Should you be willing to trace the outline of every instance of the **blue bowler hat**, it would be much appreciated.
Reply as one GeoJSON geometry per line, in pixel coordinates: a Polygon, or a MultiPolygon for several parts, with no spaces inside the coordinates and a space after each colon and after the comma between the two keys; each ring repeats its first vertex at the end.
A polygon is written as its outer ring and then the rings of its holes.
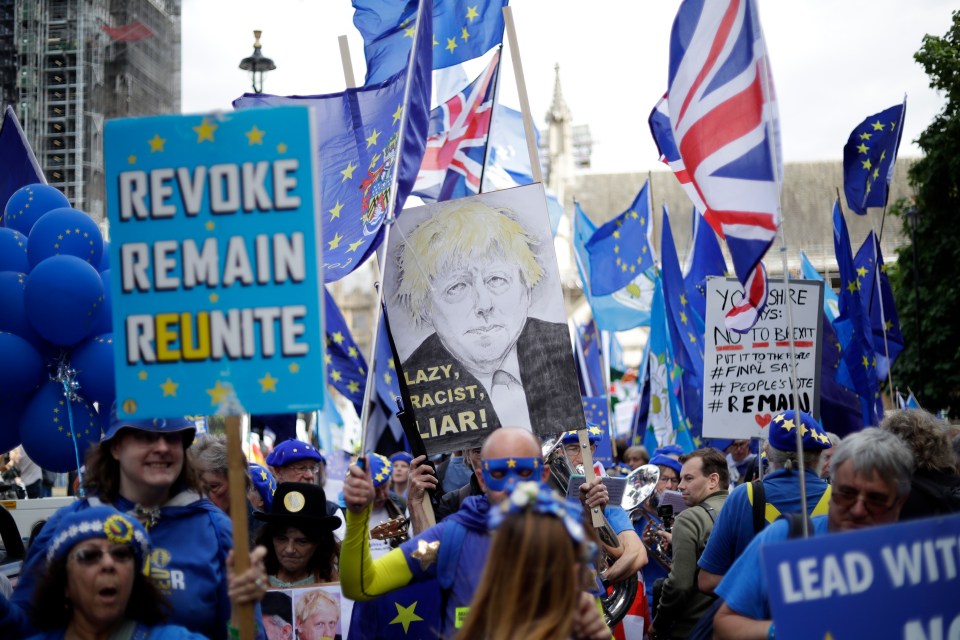
{"type": "Polygon", "coordinates": [[[182,432],[183,439],[186,447],[190,445],[195,437],[196,429],[195,421],[184,417],[164,418],[144,418],[138,419],[120,418],[117,411],[116,402],[112,405],[109,424],[102,438],[101,443],[111,441],[121,429],[128,428],[158,433],[169,433],[182,432]]]}
{"type": "Polygon", "coordinates": [[[325,464],[326,461],[317,449],[308,443],[297,440],[285,440],[276,446],[265,460],[268,465],[275,468],[283,467],[297,462],[303,460],[310,460],[325,464]]]}
{"type": "MultiPolygon", "coordinates": [[[[598,444],[602,438],[602,430],[595,424],[587,422],[588,439],[590,444],[598,444]]],[[[579,442],[578,432],[574,430],[563,432],[562,440],[563,444],[574,444],[579,442]]]]}
{"type": "Polygon", "coordinates": [[[828,437],[818,422],[809,414],[800,411],[800,420],[797,419],[795,411],[789,410],[775,416],[770,423],[768,441],[771,446],[782,451],[796,450],[796,430],[799,429],[802,437],[802,445],[804,450],[817,451],[826,449],[832,446],[828,437]]]}

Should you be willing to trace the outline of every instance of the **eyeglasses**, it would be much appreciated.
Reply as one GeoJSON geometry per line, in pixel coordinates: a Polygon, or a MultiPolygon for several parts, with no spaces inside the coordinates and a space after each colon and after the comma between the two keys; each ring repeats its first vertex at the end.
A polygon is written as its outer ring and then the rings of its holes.
{"type": "Polygon", "coordinates": [[[122,545],[113,547],[107,551],[97,547],[90,547],[79,549],[73,552],[72,556],[79,565],[87,567],[100,564],[105,554],[109,553],[115,563],[121,564],[132,562],[134,558],[134,551],[129,545],[122,545]]]}
{"type": "MultiPolygon", "coordinates": [[[[579,454],[581,451],[581,445],[577,444],[568,444],[564,446],[564,450],[568,456],[579,454]]],[[[595,451],[596,447],[596,444],[591,444],[591,451],[595,451]]]]}
{"type": "Polygon", "coordinates": [[[301,463],[299,464],[292,464],[287,466],[285,470],[291,473],[304,474],[309,473],[318,474],[320,470],[320,463],[301,463]]]}
{"type": "Polygon", "coordinates": [[[153,444],[157,442],[161,439],[165,441],[167,445],[172,446],[183,442],[183,434],[180,432],[157,432],[138,429],[129,429],[130,433],[134,440],[143,444],[153,444]]]}
{"type": "Polygon", "coordinates": [[[893,508],[896,503],[896,497],[891,501],[890,497],[884,494],[875,492],[871,493],[863,493],[851,487],[837,487],[835,486],[832,491],[832,500],[839,506],[845,509],[852,509],[857,502],[863,500],[864,509],[872,516],[882,516],[893,508]]]}
{"type": "Polygon", "coordinates": [[[660,481],[667,484],[674,484],[678,485],[680,483],[680,479],[677,477],[667,477],[660,475],[660,481]]]}

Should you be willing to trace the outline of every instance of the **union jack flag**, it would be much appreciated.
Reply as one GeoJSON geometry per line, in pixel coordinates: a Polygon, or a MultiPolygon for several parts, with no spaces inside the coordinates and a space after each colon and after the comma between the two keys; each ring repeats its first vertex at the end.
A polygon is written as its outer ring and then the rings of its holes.
{"type": "Polygon", "coordinates": [[[754,0],[684,0],[675,19],[670,40],[669,115],[675,145],[692,185],[704,204],[705,219],[728,244],[738,279],[745,286],[748,302],[726,318],[729,329],[746,331],[759,318],[765,299],[755,298],[766,291],[765,274],[759,263],[776,236],[780,215],[780,186],[781,166],[778,118],[764,41],[754,0]]]}
{"type": "Polygon", "coordinates": [[[479,193],[490,126],[497,72],[500,55],[499,50],[493,56],[486,70],[472,83],[445,103],[431,111],[427,144],[413,193],[428,202],[449,200],[479,193]]]}

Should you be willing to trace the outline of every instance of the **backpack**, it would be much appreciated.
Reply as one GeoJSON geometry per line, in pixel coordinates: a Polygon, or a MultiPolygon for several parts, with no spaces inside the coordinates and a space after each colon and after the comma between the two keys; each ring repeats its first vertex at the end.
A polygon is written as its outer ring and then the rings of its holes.
{"type": "MultiPolygon", "coordinates": [[[[688,640],[711,640],[714,636],[713,624],[714,618],[717,612],[722,605],[724,600],[718,597],[708,610],[704,613],[691,633],[688,637],[688,640]]],[[[788,524],[788,539],[794,539],[801,538],[803,534],[803,521],[806,520],[808,524],[808,529],[812,534],[813,530],[813,523],[811,519],[804,514],[798,513],[789,513],[781,516],[778,519],[786,520],[788,524]]]]}

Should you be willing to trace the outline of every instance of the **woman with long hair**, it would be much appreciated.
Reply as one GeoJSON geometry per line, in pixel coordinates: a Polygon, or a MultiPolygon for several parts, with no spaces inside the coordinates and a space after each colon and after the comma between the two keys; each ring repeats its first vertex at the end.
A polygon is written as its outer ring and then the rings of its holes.
{"type": "MultiPolygon", "coordinates": [[[[544,485],[534,482],[523,482],[516,485],[508,499],[490,510],[490,524],[494,532],[487,563],[479,586],[472,600],[465,624],[457,635],[456,639],[508,640],[514,638],[529,640],[553,640],[570,638],[575,636],[574,619],[578,610],[584,605],[583,590],[595,587],[595,582],[591,570],[597,547],[587,536],[580,519],[579,506],[568,503],[544,485]]],[[[588,597],[586,606],[592,606],[588,597]]]]}
{"type": "Polygon", "coordinates": [[[182,418],[162,419],[120,419],[114,409],[109,425],[99,445],[91,448],[86,458],[85,498],[63,508],[52,516],[28,551],[20,579],[11,602],[19,607],[0,607],[0,628],[7,629],[14,624],[22,637],[31,628],[23,612],[31,612],[34,591],[61,520],[72,514],[107,504],[137,519],[149,533],[153,550],[147,563],[147,574],[157,588],[171,603],[171,621],[214,640],[226,640],[232,608],[231,595],[240,605],[259,601],[266,591],[266,574],[261,560],[266,549],[255,549],[250,555],[250,569],[236,576],[228,576],[229,554],[232,547],[231,521],[208,500],[200,496],[186,450],[194,440],[195,423],[182,418]]]}
{"type": "Polygon", "coordinates": [[[338,516],[327,515],[325,491],[316,484],[287,482],[279,484],[273,498],[270,513],[256,512],[253,517],[265,523],[257,533],[257,543],[266,548],[265,565],[270,586],[274,588],[292,588],[337,581],[339,577],[338,570],[339,544],[333,535],[341,522],[338,516]]]}

